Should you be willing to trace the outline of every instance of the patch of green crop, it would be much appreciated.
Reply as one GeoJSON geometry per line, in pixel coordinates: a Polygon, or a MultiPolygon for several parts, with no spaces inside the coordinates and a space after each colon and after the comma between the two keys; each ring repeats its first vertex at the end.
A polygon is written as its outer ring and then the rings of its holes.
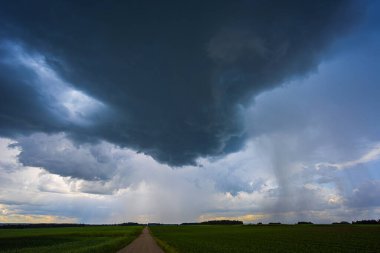
{"type": "Polygon", "coordinates": [[[215,252],[222,253],[278,252],[371,252],[380,252],[380,226],[372,225],[365,226],[349,225],[280,225],[274,226],[264,225],[260,226],[256,225],[226,226],[216,225],[218,226],[156,226],[150,228],[154,236],[165,243],[172,248],[181,253],[200,253],[204,252],[211,253],[215,252]]]}
{"type": "Polygon", "coordinates": [[[174,248],[168,244],[166,242],[159,239],[155,237],[154,238],[156,242],[159,246],[162,249],[167,253],[178,253],[178,251],[174,248]]]}
{"type": "Polygon", "coordinates": [[[117,226],[88,226],[84,227],[58,228],[42,228],[20,229],[0,229],[0,252],[9,253],[49,253],[53,252],[58,253],[62,252],[69,253],[113,253],[130,243],[133,240],[141,233],[143,227],[117,226]]]}

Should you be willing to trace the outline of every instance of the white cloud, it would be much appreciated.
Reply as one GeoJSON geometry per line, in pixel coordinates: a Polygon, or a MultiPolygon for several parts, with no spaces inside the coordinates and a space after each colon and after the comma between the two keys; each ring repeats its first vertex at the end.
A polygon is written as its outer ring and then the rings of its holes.
{"type": "Polygon", "coordinates": [[[319,169],[323,167],[327,167],[334,168],[340,170],[354,167],[358,165],[365,164],[374,161],[379,160],[380,156],[380,144],[376,144],[373,148],[369,150],[363,155],[357,159],[355,160],[350,160],[345,162],[337,163],[320,163],[316,164],[316,168],[319,169]]]}
{"type": "Polygon", "coordinates": [[[148,156],[104,142],[93,145],[74,145],[64,134],[52,135],[39,134],[28,137],[32,142],[25,142],[25,137],[20,138],[20,143],[38,145],[37,153],[32,153],[34,157],[53,157],[58,161],[68,159],[82,161],[81,165],[71,169],[79,169],[95,163],[100,173],[111,173],[103,180],[92,180],[78,179],[66,176],[64,167],[55,171],[42,168],[22,166],[18,160],[19,152],[30,152],[30,147],[23,151],[24,145],[18,145],[18,149],[6,147],[16,141],[1,139],[1,149],[9,151],[2,153],[3,158],[12,164],[17,165],[16,169],[10,170],[1,169],[0,179],[1,185],[0,203],[16,215],[47,215],[58,217],[74,218],[81,222],[91,223],[136,221],[163,222],[173,222],[194,221],[208,217],[244,217],[246,222],[271,221],[277,220],[295,223],[299,217],[306,219],[313,217],[317,223],[316,212],[337,212],[345,206],[347,196],[343,196],[338,188],[331,184],[319,183],[318,179],[324,171],[315,170],[312,166],[300,166],[292,153],[298,150],[287,150],[292,159],[285,161],[283,169],[288,173],[282,183],[278,180],[273,163],[273,145],[277,139],[269,140],[269,136],[254,139],[241,151],[216,160],[200,159],[201,167],[188,166],[177,170],[158,163],[148,156]],[[260,215],[257,219],[251,219],[251,214],[260,215]],[[115,166],[113,170],[109,170],[110,166],[115,166]]]}

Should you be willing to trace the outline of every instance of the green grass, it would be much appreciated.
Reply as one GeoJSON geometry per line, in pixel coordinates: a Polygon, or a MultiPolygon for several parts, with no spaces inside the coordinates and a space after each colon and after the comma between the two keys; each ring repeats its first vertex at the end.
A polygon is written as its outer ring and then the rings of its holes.
{"type": "Polygon", "coordinates": [[[159,246],[160,248],[164,250],[164,252],[169,253],[178,253],[178,251],[174,248],[168,244],[164,241],[161,240],[156,237],[154,237],[154,238],[156,242],[159,246]]]}
{"type": "Polygon", "coordinates": [[[189,253],[200,253],[204,252],[211,253],[216,252],[220,253],[273,252],[376,252],[380,252],[380,226],[374,225],[306,225],[250,226],[246,225],[228,226],[160,226],[150,227],[152,234],[167,246],[172,252],[189,253]]]}
{"type": "Polygon", "coordinates": [[[9,253],[58,253],[62,252],[69,253],[114,253],[128,244],[141,233],[143,227],[115,226],[87,226],[85,227],[57,228],[42,228],[20,229],[0,229],[0,252],[9,253]]]}

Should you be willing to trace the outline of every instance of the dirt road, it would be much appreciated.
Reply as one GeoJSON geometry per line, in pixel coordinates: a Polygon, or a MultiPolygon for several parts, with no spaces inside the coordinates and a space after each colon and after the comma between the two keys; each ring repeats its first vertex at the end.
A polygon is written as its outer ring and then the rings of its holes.
{"type": "Polygon", "coordinates": [[[164,253],[164,252],[157,244],[151,235],[148,228],[146,226],[143,230],[142,234],[137,238],[130,244],[124,248],[117,252],[118,253],[164,253]]]}

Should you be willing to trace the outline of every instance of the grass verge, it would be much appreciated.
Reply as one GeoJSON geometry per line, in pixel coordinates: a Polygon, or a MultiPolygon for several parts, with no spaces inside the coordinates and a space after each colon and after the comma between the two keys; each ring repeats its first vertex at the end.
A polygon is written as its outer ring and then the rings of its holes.
{"type": "Polygon", "coordinates": [[[152,236],[161,249],[166,253],[179,253],[176,249],[168,244],[164,241],[159,239],[156,237],[155,237],[151,232],[152,236]]]}

